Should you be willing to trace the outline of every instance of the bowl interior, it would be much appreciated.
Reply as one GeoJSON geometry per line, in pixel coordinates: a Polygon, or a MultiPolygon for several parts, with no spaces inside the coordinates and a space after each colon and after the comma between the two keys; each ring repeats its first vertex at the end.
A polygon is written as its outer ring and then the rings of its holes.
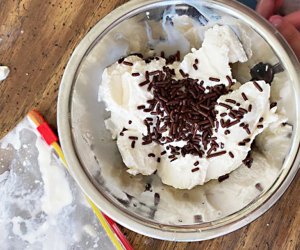
{"type": "MultiPolygon", "coordinates": [[[[172,4],[177,1],[159,1],[155,6],[150,4],[134,10],[112,23],[107,23],[107,29],[99,31],[99,35],[86,52],[76,72],[76,76],[73,82],[70,98],[70,113],[71,133],[76,156],[85,172],[102,197],[112,203],[116,207],[137,220],[162,225],[207,227],[212,226],[252,204],[265,195],[276,182],[281,181],[280,176],[288,174],[282,170],[287,169],[291,166],[285,166],[284,159],[288,159],[288,152],[294,140],[294,135],[289,135],[288,147],[280,148],[280,145],[274,145],[271,154],[280,152],[272,164],[268,164],[266,168],[262,168],[263,160],[259,154],[251,169],[243,166],[231,173],[229,179],[221,183],[216,180],[211,181],[203,186],[199,186],[191,190],[179,190],[162,184],[159,177],[155,174],[150,176],[133,176],[127,173],[117,148],[116,142],[112,140],[110,132],[105,128],[104,121],[109,117],[109,113],[105,111],[105,104],[98,101],[98,91],[103,70],[121,57],[129,54],[138,52],[148,55],[150,49],[158,54],[163,49],[168,55],[180,50],[182,55],[188,53],[192,47],[200,48],[204,32],[213,23],[228,23],[234,30],[238,31],[237,18],[229,14],[223,6],[211,1],[192,6],[185,3],[190,1],[178,1],[183,4],[172,4]],[[197,27],[197,35],[182,32],[190,27],[197,27]],[[174,24],[167,25],[171,18],[174,24]]],[[[247,63],[234,66],[234,72],[237,79],[241,82],[245,82],[251,79],[250,70],[254,65],[260,62],[267,62],[273,65],[279,63],[285,66],[276,52],[254,28],[238,20],[251,39],[253,55],[247,63]]],[[[289,74],[287,70],[276,75],[273,84],[278,91],[272,91],[272,101],[277,101],[279,109],[288,109],[289,124],[297,126],[298,116],[295,106],[295,91],[289,74]],[[279,91],[284,85],[284,93],[279,91]]],[[[242,38],[242,34],[237,34],[242,38]]],[[[268,162],[268,157],[264,156],[268,162]]]]}

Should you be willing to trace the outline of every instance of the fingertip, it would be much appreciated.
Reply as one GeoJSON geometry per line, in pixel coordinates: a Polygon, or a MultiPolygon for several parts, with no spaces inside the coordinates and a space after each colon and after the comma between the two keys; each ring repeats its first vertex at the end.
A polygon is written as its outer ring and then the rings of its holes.
{"type": "Polygon", "coordinates": [[[279,15],[274,15],[270,17],[269,20],[272,24],[276,27],[280,26],[283,22],[283,17],[279,15]]]}

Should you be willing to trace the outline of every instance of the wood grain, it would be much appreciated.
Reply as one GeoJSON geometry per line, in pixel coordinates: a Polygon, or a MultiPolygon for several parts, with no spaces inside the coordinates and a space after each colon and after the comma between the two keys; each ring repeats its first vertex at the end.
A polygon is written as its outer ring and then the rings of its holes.
{"type": "MultiPolygon", "coordinates": [[[[43,114],[53,127],[56,127],[56,103],[61,77],[71,53],[79,42],[94,24],[111,11],[127,0],[52,0],[48,1],[34,0],[0,0],[0,50],[0,64],[8,65],[11,69],[11,73],[7,79],[0,83],[0,138],[15,126],[32,108],[36,108],[43,114]]],[[[156,240],[135,233],[127,229],[122,228],[135,249],[151,250],[156,249],[176,249],[180,250],[207,249],[300,249],[300,211],[299,206],[300,180],[299,172],[289,189],[276,205],[256,221],[241,229],[228,235],[209,241],[194,243],[179,243],[156,240]]]]}

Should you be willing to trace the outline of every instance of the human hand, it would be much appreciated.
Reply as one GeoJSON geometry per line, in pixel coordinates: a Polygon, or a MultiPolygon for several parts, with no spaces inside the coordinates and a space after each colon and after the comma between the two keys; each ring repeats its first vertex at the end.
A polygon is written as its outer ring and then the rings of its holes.
{"type": "Polygon", "coordinates": [[[294,12],[285,16],[277,15],[278,10],[283,4],[285,0],[261,0],[258,4],[256,9],[258,13],[259,13],[264,17],[270,21],[279,31],[283,35],[294,51],[300,62],[300,33],[298,29],[300,29],[300,10],[294,12]]]}

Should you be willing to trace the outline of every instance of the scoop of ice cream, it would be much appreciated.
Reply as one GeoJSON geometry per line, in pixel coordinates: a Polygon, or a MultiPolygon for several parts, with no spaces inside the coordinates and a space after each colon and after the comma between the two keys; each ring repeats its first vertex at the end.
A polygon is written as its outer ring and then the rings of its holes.
{"type": "MultiPolygon", "coordinates": [[[[244,62],[247,57],[239,40],[235,34],[229,27],[217,25],[206,31],[202,47],[185,56],[181,64],[177,61],[168,65],[165,59],[158,57],[148,61],[136,56],[130,56],[115,63],[104,71],[100,91],[100,97],[106,104],[107,110],[111,112],[111,116],[106,122],[107,128],[112,132],[113,138],[117,138],[118,147],[129,173],[134,175],[138,174],[149,175],[157,170],[162,182],[175,188],[188,189],[229,173],[240,166],[250,150],[250,146],[256,135],[260,133],[272,122],[278,118],[274,114],[276,108],[270,109],[270,86],[263,81],[246,83],[236,87],[233,91],[221,96],[213,106],[207,106],[198,104],[211,111],[213,107],[218,114],[209,121],[215,123],[215,129],[209,137],[210,142],[204,140],[204,130],[197,130],[186,139],[172,138],[172,115],[168,110],[160,111],[165,104],[169,96],[173,95],[174,89],[184,94],[190,91],[184,87],[186,80],[196,88],[200,88],[201,95],[205,100],[204,93],[216,96],[222,89],[211,92],[215,86],[229,86],[237,82],[232,78],[229,63],[244,62]],[[199,145],[194,145],[197,149],[196,153],[180,151],[192,137],[199,136],[199,145]],[[151,103],[156,97],[155,110],[148,108],[151,103]],[[160,91],[158,86],[169,84],[167,89],[160,91]],[[163,128],[170,128],[162,132],[157,131],[163,128]],[[213,147],[211,141],[215,142],[213,147]],[[169,119],[171,123],[165,121],[169,119]],[[154,135],[160,133],[158,137],[154,135]],[[153,139],[144,139],[149,137],[153,139]]],[[[190,112],[190,119],[196,114],[206,112],[197,109],[191,110],[187,100],[183,100],[186,112],[190,112]]]]}
{"type": "Polygon", "coordinates": [[[268,127],[270,123],[275,122],[278,118],[275,112],[276,108],[270,109],[270,104],[269,100],[270,94],[270,85],[262,81],[254,82],[250,81],[242,85],[236,90],[226,95],[221,96],[218,100],[218,105],[215,106],[218,113],[217,117],[218,129],[214,134],[217,139],[218,143],[224,145],[223,149],[218,150],[226,151],[226,153],[216,158],[209,159],[209,167],[206,176],[206,181],[217,178],[225,173],[229,173],[237,168],[246,157],[248,153],[251,149],[251,145],[255,137],[268,127]],[[222,163],[222,167],[220,167],[220,162],[222,163]]]}
{"type": "Polygon", "coordinates": [[[137,56],[129,56],[120,63],[116,63],[105,69],[102,76],[102,83],[100,87],[100,100],[105,102],[108,111],[111,111],[111,117],[106,122],[107,129],[109,129],[112,133],[114,139],[123,128],[129,127],[128,120],[132,121],[130,128],[141,132],[142,133],[146,131],[143,122],[147,115],[143,112],[143,108],[137,108],[141,103],[145,103],[154,96],[153,94],[147,90],[147,86],[142,86],[139,84],[145,80],[145,72],[149,70],[149,72],[161,69],[165,64],[165,59],[161,58],[154,60],[149,63],[137,56]]]}
{"type": "Polygon", "coordinates": [[[230,27],[215,25],[214,27],[206,31],[204,40],[201,48],[197,50],[193,49],[192,53],[187,54],[181,64],[181,69],[192,78],[202,80],[204,81],[204,86],[211,86],[216,84],[216,81],[211,78],[217,78],[217,81],[229,86],[228,77],[232,76],[229,63],[242,62],[247,61],[247,56],[243,48],[243,46],[236,35],[230,27]],[[199,63],[195,62],[199,61],[199,63]]]}

